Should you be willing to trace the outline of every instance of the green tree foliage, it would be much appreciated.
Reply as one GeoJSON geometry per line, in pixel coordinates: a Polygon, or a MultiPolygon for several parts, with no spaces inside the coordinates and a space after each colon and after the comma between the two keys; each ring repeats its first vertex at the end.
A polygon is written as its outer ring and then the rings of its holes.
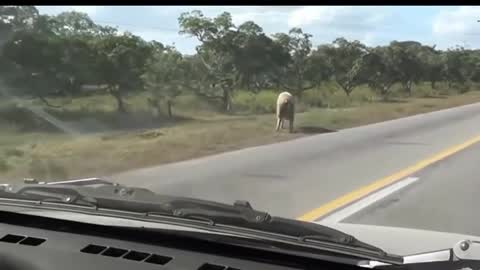
{"type": "Polygon", "coordinates": [[[275,79],[281,76],[281,70],[287,65],[290,58],[287,50],[279,44],[275,42],[264,33],[262,28],[251,21],[247,21],[238,27],[239,36],[237,40],[237,45],[234,55],[234,61],[238,70],[241,75],[241,86],[256,93],[262,90],[275,86],[275,79]]]}
{"type": "MultiPolygon", "coordinates": [[[[305,90],[309,90],[316,86],[313,82],[315,77],[309,77],[306,75],[314,76],[312,61],[310,61],[310,57],[312,49],[312,44],[310,39],[312,35],[305,33],[299,28],[292,28],[288,34],[280,33],[274,35],[275,41],[279,44],[284,47],[289,54],[288,64],[281,74],[280,81],[282,87],[300,97],[305,90]]],[[[318,80],[318,76],[315,78],[318,80]]]]}
{"type": "Polygon", "coordinates": [[[325,51],[324,54],[326,55],[328,64],[333,68],[333,77],[336,82],[349,97],[356,86],[357,86],[362,82],[357,78],[359,78],[356,73],[360,70],[361,58],[368,53],[366,46],[358,41],[351,42],[343,38],[339,38],[335,40],[331,46],[327,46],[320,48],[325,51]]]}
{"type": "Polygon", "coordinates": [[[49,98],[66,94],[73,98],[86,94],[82,85],[98,85],[114,98],[121,113],[128,112],[125,96],[140,91],[149,91],[149,103],[157,112],[164,103],[170,116],[177,97],[189,92],[220,105],[224,112],[232,111],[232,97],[239,88],[257,94],[266,89],[270,93],[287,90],[300,97],[307,90],[317,91],[324,82],[334,81],[349,96],[359,85],[366,85],[384,98],[388,98],[397,84],[409,95],[415,92],[415,85],[426,82],[436,89],[437,83],[446,82],[450,86],[460,86],[467,91],[471,82],[480,82],[480,51],[458,47],[441,51],[432,46],[427,46],[415,41],[393,41],[386,46],[369,47],[356,40],[350,41],[344,38],[338,38],[329,44],[323,44],[313,47],[311,35],[298,28],[293,28],[287,33],[266,34],[261,27],[251,20],[235,26],[230,14],[226,12],[210,18],[197,11],[183,13],[178,19],[180,34],[192,37],[200,42],[195,55],[183,55],[175,49],[154,41],[148,42],[130,33],[95,23],[87,14],[78,12],[64,12],[55,16],[41,15],[34,6],[0,6],[0,75],[1,83],[8,86],[11,95],[36,97],[50,107],[49,98]]]}
{"type": "Polygon", "coordinates": [[[366,83],[383,98],[387,99],[394,84],[400,81],[400,76],[394,62],[395,60],[395,54],[393,48],[389,46],[385,46],[383,47],[378,47],[373,49],[366,55],[362,59],[363,68],[362,69],[361,76],[366,83]]]}
{"type": "Polygon", "coordinates": [[[187,12],[182,14],[179,19],[181,34],[188,34],[198,39],[202,43],[197,48],[197,55],[199,59],[204,66],[207,73],[204,81],[208,82],[208,85],[203,85],[195,90],[196,94],[208,98],[221,100],[223,105],[223,110],[227,112],[231,110],[231,100],[233,92],[239,82],[239,73],[234,63],[234,51],[236,46],[235,42],[238,37],[238,30],[233,23],[230,13],[225,12],[212,19],[205,17],[201,11],[197,11],[187,12]]]}
{"type": "Polygon", "coordinates": [[[163,101],[167,104],[167,109],[169,117],[173,117],[172,108],[176,97],[178,97],[184,90],[186,81],[189,75],[188,64],[181,54],[174,47],[167,47],[165,50],[157,52],[147,61],[147,67],[145,72],[142,76],[146,89],[150,92],[150,97],[148,101],[155,111],[154,114],[157,115],[160,108],[160,102],[163,101]]]}
{"type": "Polygon", "coordinates": [[[116,99],[118,107],[118,111],[122,113],[126,113],[126,108],[123,97],[129,92],[143,88],[143,82],[140,77],[144,73],[147,60],[151,55],[152,50],[152,46],[139,37],[127,32],[126,33],[100,36],[93,42],[92,46],[95,53],[95,59],[94,68],[97,78],[97,83],[107,85],[107,91],[116,99]]]}

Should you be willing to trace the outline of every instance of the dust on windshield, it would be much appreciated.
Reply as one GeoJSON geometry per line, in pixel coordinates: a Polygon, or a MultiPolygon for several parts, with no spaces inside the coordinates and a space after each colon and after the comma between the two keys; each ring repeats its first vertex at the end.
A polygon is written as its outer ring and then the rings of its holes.
{"type": "MultiPolygon", "coordinates": [[[[480,101],[478,86],[480,78],[479,51],[455,38],[447,39],[454,29],[448,23],[453,20],[471,27],[471,22],[454,12],[468,12],[462,6],[445,12],[441,7],[304,7],[178,7],[0,6],[0,179],[2,183],[17,182],[28,177],[48,181],[93,177],[107,177],[130,185],[145,186],[166,193],[229,202],[236,199],[253,200],[253,206],[285,216],[313,221],[326,212],[307,212],[316,207],[394,172],[440,149],[437,145],[426,147],[444,135],[446,139],[445,147],[462,139],[438,128],[439,122],[418,123],[411,133],[394,129],[405,125],[396,124],[364,133],[348,129],[350,133],[337,132],[345,129],[472,103],[480,101]],[[427,21],[409,17],[417,13],[430,14],[427,21]],[[229,154],[229,150],[249,149],[229,154]],[[427,141],[414,141],[424,135],[427,141]]],[[[458,128],[460,134],[469,135],[466,125],[458,128]]]]}

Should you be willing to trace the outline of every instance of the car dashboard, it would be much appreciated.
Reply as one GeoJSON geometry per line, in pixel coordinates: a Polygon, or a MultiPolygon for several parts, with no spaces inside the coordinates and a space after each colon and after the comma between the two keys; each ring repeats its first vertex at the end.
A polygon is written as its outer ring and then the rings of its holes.
{"type": "Polygon", "coordinates": [[[162,236],[154,237],[141,233],[124,232],[119,233],[105,227],[91,224],[78,224],[74,222],[67,222],[59,223],[43,217],[16,216],[0,214],[0,270],[44,270],[65,269],[74,270],[97,269],[113,270],[133,269],[137,270],[164,269],[205,270],[290,269],[359,269],[359,266],[338,263],[260,250],[253,250],[249,248],[230,246],[208,242],[162,236]]]}

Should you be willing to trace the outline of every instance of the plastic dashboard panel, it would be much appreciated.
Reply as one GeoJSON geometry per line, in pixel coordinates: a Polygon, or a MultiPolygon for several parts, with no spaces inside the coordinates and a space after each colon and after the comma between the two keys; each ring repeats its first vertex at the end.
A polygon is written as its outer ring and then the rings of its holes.
{"type": "MultiPolygon", "coordinates": [[[[107,270],[112,269],[118,270],[129,269],[141,270],[154,269],[215,270],[280,269],[300,269],[222,256],[214,254],[203,253],[148,244],[73,233],[47,230],[0,223],[0,269],[5,270],[48,270],[63,269],[76,270],[103,269],[107,270]]],[[[349,266],[348,269],[356,269],[356,267],[349,266]]],[[[339,267],[346,269],[344,264],[339,267]]]]}

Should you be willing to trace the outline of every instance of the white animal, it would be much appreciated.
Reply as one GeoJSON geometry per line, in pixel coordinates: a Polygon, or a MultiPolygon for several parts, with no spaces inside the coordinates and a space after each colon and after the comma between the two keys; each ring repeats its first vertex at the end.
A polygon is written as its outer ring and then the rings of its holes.
{"type": "Polygon", "coordinates": [[[280,93],[277,99],[276,114],[277,117],[276,130],[278,132],[281,126],[282,130],[284,127],[284,121],[287,120],[289,121],[289,132],[292,133],[293,131],[293,126],[295,110],[295,101],[293,95],[288,92],[284,92],[280,93]]]}

